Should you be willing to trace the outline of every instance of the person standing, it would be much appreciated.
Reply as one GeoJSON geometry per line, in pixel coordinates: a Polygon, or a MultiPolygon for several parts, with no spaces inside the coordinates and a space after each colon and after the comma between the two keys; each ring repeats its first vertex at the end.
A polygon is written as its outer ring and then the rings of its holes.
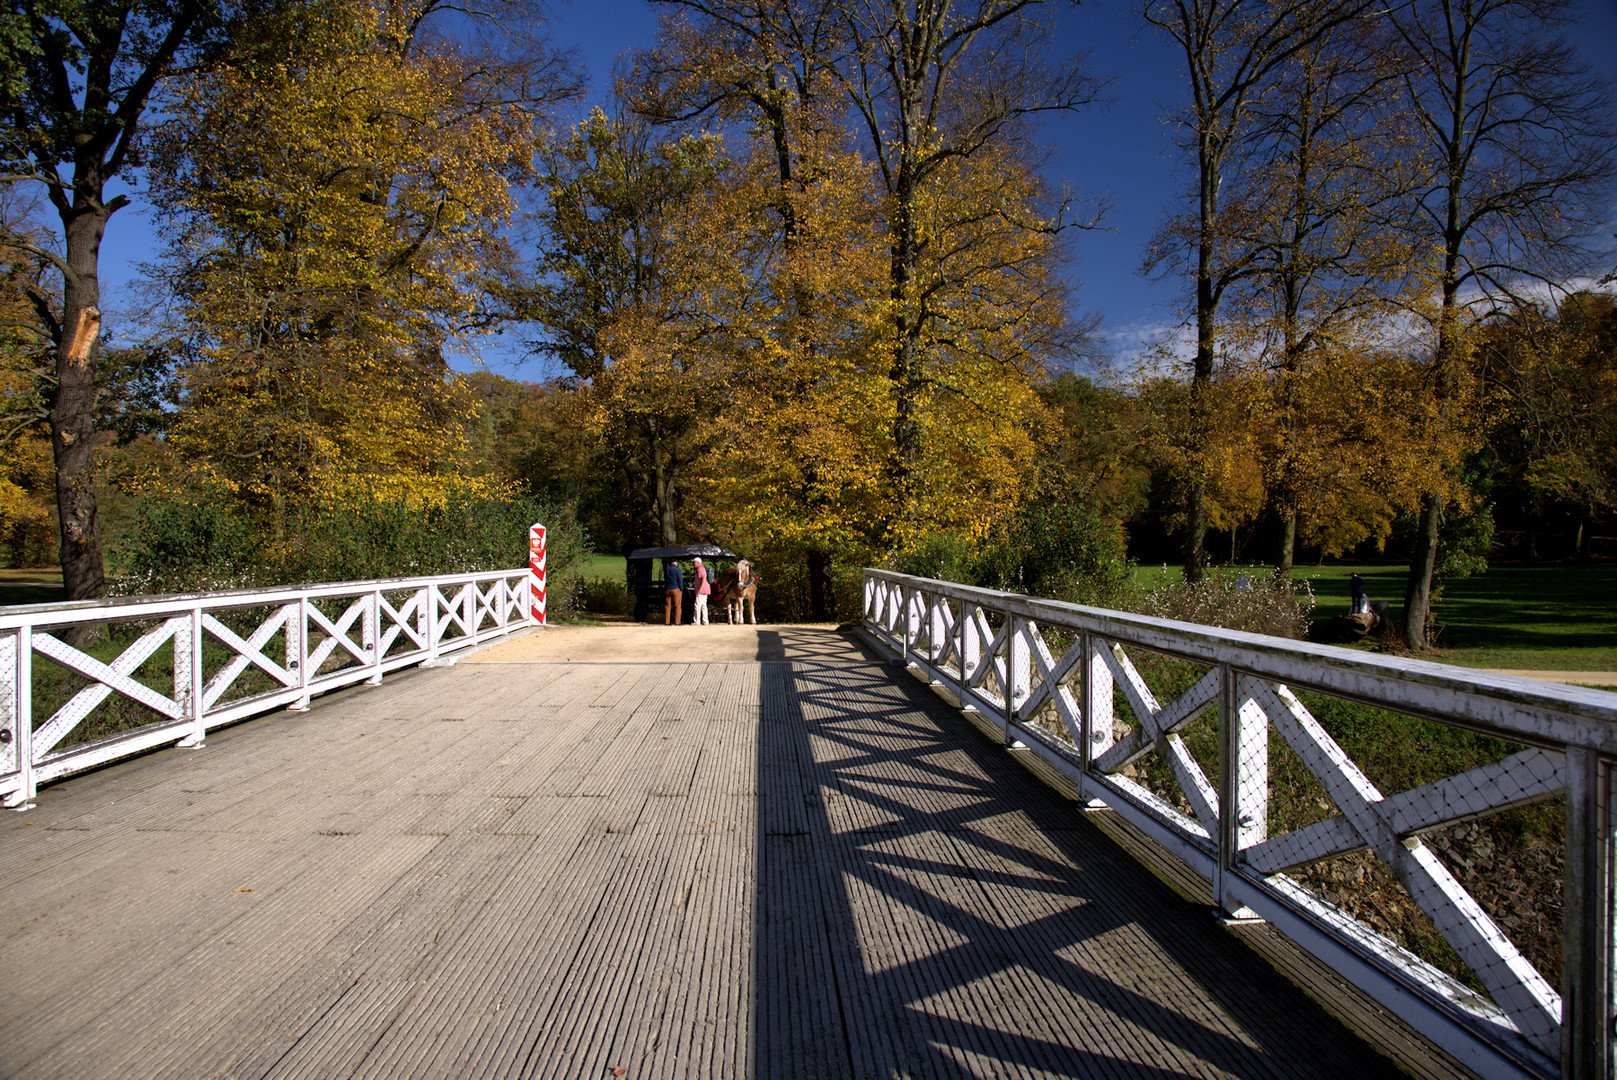
{"type": "Polygon", "coordinates": [[[665,561],[665,625],[680,625],[682,621],[682,605],[683,575],[677,560],[665,561]]]}
{"type": "Polygon", "coordinates": [[[693,625],[709,625],[708,602],[712,590],[710,574],[701,557],[694,558],[695,590],[693,625]]]}

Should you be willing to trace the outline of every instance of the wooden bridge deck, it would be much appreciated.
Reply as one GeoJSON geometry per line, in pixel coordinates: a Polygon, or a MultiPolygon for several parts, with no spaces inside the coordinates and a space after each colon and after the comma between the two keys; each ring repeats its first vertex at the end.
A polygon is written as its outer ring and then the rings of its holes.
{"type": "Polygon", "coordinates": [[[0,815],[0,1075],[20,1077],[963,1077],[1380,1077],[1394,1069],[1195,906],[1176,897],[1070,805],[1025,773],[933,697],[826,629],[761,630],[762,662],[476,663],[413,672],[210,735],[206,749],[166,751],[46,788],[33,811],[0,815]]]}

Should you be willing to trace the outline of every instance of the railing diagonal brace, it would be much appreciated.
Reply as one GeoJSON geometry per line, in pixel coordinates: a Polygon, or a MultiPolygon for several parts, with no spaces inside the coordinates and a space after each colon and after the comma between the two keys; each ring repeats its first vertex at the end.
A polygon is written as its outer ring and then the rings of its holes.
{"type": "MultiPolygon", "coordinates": [[[[1139,725],[1138,733],[1149,737],[1161,756],[1171,767],[1182,792],[1200,821],[1211,827],[1218,821],[1218,793],[1184,745],[1183,740],[1159,720],[1162,710],[1143,678],[1120,647],[1115,646],[1100,653],[1122,688],[1139,725]]],[[[1200,712],[1215,702],[1218,691],[1217,669],[1213,670],[1213,699],[1201,706],[1200,712]]],[[[1178,719],[1188,724],[1199,712],[1178,719]]],[[[1202,687],[1205,677],[1192,690],[1202,687]]]]}
{"type": "Polygon", "coordinates": [[[134,680],[131,675],[184,625],[186,619],[169,619],[133,643],[109,665],[92,657],[46,633],[37,631],[32,635],[33,650],[82,675],[95,680],[98,685],[84,688],[59,709],[48,722],[34,731],[34,760],[40,761],[91,711],[112,693],[117,692],[173,719],[181,718],[183,710],[180,703],[134,680]]]}
{"type": "Polygon", "coordinates": [[[1424,911],[1522,1033],[1546,1054],[1559,1051],[1560,998],[1428,847],[1414,836],[1400,843],[1395,838],[1381,794],[1316,721],[1303,703],[1284,686],[1253,679],[1249,685],[1255,701],[1336,803],[1351,826],[1403,884],[1418,907],[1424,911]]]}
{"type": "Polygon", "coordinates": [[[1025,715],[1032,716],[1048,701],[1053,701],[1074,746],[1082,745],[1082,725],[1077,701],[1064,683],[1084,658],[1084,642],[1081,636],[1065,651],[1059,661],[1054,660],[1043,635],[1033,626],[1030,638],[1030,651],[1041,678],[1039,684],[1020,711],[1025,715]]]}
{"type": "Polygon", "coordinates": [[[237,654],[220,669],[204,688],[204,708],[213,705],[228,689],[250,664],[257,667],[286,687],[297,686],[298,680],[296,675],[263,655],[263,647],[297,615],[297,605],[285,605],[256,629],[248,639],[243,640],[211,614],[203,613],[202,620],[204,630],[232,649],[237,654]]]}

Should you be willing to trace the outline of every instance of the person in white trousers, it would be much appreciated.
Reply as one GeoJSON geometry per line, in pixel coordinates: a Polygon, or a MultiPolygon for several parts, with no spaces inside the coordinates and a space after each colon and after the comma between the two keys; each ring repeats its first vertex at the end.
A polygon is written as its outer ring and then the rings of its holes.
{"type": "Polygon", "coordinates": [[[695,606],[693,616],[693,625],[709,625],[708,600],[712,590],[712,586],[709,570],[698,556],[694,559],[695,573],[695,606]]]}

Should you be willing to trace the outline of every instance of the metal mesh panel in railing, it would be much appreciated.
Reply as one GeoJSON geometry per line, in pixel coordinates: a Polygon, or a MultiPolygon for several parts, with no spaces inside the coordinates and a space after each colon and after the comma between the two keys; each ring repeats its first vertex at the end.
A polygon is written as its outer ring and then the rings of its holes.
{"type": "Polygon", "coordinates": [[[1477,672],[866,571],[866,629],[949,694],[1068,775],[1086,802],[1108,805],[1205,875],[1219,904],[1233,917],[1264,916],[1479,1072],[1612,1075],[1612,913],[1617,745],[1617,696],[1477,672]]]}

